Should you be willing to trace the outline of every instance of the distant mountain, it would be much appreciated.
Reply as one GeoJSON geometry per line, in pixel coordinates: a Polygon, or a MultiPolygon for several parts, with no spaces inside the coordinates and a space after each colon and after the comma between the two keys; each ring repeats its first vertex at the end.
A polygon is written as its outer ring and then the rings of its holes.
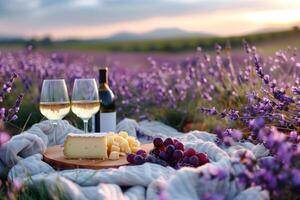
{"type": "Polygon", "coordinates": [[[8,43],[23,42],[24,40],[24,39],[20,37],[16,36],[10,36],[0,35],[0,43],[8,43]]]}
{"type": "Polygon", "coordinates": [[[250,34],[255,34],[264,33],[268,33],[282,31],[287,30],[287,28],[277,27],[268,27],[266,28],[260,29],[247,33],[250,34]]]}
{"type": "Polygon", "coordinates": [[[12,36],[0,35],[0,41],[5,41],[18,40],[22,38],[17,36],[12,36]]]}
{"type": "Polygon", "coordinates": [[[178,38],[198,37],[210,37],[215,35],[207,33],[199,32],[190,32],[175,28],[163,28],[161,29],[156,29],[152,31],[144,33],[139,34],[127,32],[121,32],[111,36],[107,38],[105,38],[105,40],[114,41],[127,41],[148,40],[159,39],[178,38]]]}

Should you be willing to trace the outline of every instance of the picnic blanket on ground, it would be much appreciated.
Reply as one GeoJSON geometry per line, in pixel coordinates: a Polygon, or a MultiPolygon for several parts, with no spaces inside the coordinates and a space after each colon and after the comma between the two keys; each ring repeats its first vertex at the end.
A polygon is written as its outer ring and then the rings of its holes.
{"type": "Polygon", "coordinates": [[[56,127],[49,121],[44,121],[34,125],[28,130],[20,134],[15,136],[8,142],[0,147],[0,172],[9,167],[8,179],[21,181],[26,184],[38,184],[43,182],[48,189],[50,195],[58,184],[60,188],[70,199],[91,200],[98,199],[109,200],[113,199],[124,200],[130,199],[143,200],[161,199],[188,200],[200,199],[206,193],[216,193],[225,195],[225,199],[232,200],[258,200],[269,199],[268,192],[263,190],[259,187],[254,187],[246,190],[240,185],[228,178],[221,180],[209,180],[199,176],[200,171],[204,173],[219,168],[233,172],[237,172],[243,170],[243,166],[233,168],[230,160],[234,158],[237,153],[241,151],[248,151],[250,154],[259,159],[268,156],[268,151],[261,145],[255,145],[249,142],[241,143],[235,145],[229,148],[222,149],[214,143],[216,136],[207,132],[197,131],[193,131],[183,134],[174,129],[159,122],[153,121],[145,121],[137,122],[131,119],[125,119],[117,125],[118,131],[126,131],[131,135],[137,137],[144,143],[149,142],[152,138],[157,136],[165,138],[170,137],[176,138],[183,142],[186,147],[192,147],[201,152],[207,152],[209,158],[211,162],[203,166],[196,168],[183,168],[179,170],[150,163],[146,163],[138,166],[123,166],[116,169],[104,169],[100,170],[80,169],[57,171],[43,161],[41,153],[49,146],[63,143],[67,133],[71,132],[80,133],[83,131],[77,129],[64,120],[59,121],[56,127]]]}

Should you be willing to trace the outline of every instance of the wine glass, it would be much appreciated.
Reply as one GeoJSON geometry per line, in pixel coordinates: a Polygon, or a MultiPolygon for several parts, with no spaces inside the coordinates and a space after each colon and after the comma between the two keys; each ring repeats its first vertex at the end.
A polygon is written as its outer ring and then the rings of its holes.
{"type": "Polygon", "coordinates": [[[80,118],[83,120],[84,124],[84,130],[86,134],[88,131],[88,121],[92,116],[98,112],[100,108],[100,104],[98,90],[97,85],[95,79],[75,79],[72,95],[72,101],[71,108],[73,112],[74,113],[80,118]]]}
{"type": "MultiPolygon", "coordinates": [[[[69,98],[65,81],[62,79],[58,79],[54,80],[44,80],[43,83],[41,92],[40,103],[40,110],[42,114],[50,120],[59,120],[66,116],[69,113],[70,109],[70,102],[69,98]]],[[[55,121],[52,122],[56,123],[55,121]]]]}
{"type": "MultiPolygon", "coordinates": [[[[57,124],[57,120],[59,120],[63,118],[69,113],[70,109],[70,102],[67,90],[67,87],[65,82],[64,79],[55,79],[53,80],[44,80],[42,86],[40,101],[40,111],[44,116],[50,120],[52,120],[53,125],[56,126],[57,124]]],[[[54,142],[57,143],[56,138],[56,131],[54,134],[54,142]]]]}

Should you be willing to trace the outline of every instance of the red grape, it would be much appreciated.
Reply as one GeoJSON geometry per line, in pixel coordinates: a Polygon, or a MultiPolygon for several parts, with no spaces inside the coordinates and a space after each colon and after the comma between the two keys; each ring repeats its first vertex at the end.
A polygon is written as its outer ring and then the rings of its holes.
{"type": "Polygon", "coordinates": [[[182,163],[189,163],[189,157],[185,156],[184,156],[182,160],[182,163]]]}
{"type": "Polygon", "coordinates": [[[190,157],[189,159],[190,165],[191,163],[194,167],[198,167],[200,163],[198,158],[197,155],[194,155],[190,157]]]}
{"type": "Polygon", "coordinates": [[[162,138],[155,138],[153,141],[154,146],[156,147],[160,147],[164,145],[164,140],[163,142],[162,138]]]}
{"type": "Polygon", "coordinates": [[[134,159],[135,155],[133,154],[128,154],[127,157],[127,161],[130,163],[134,163],[134,159]]]}
{"type": "Polygon", "coordinates": [[[184,156],[186,156],[190,157],[194,155],[196,155],[196,151],[192,148],[187,149],[184,153],[184,156]]]}
{"type": "Polygon", "coordinates": [[[140,155],[136,155],[134,158],[134,164],[135,164],[139,165],[144,163],[145,162],[144,157],[143,157],[140,155]]]}
{"type": "Polygon", "coordinates": [[[160,147],[159,148],[160,151],[165,151],[166,147],[165,149],[165,146],[162,146],[160,147]]]}
{"type": "Polygon", "coordinates": [[[184,151],[179,150],[175,150],[173,154],[173,158],[177,160],[183,159],[182,158],[184,153],[182,152],[184,151]]]}
{"type": "Polygon", "coordinates": [[[160,152],[161,151],[157,148],[155,148],[151,150],[150,153],[151,154],[155,156],[159,156],[160,152]]]}
{"type": "Polygon", "coordinates": [[[206,154],[204,153],[198,153],[197,156],[201,165],[203,165],[209,162],[209,161],[206,154]]]}
{"type": "Polygon", "coordinates": [[[160,138],[156,138],[153,140],[154,148],[150,151],[149,155],[143,150],[139,150],[134,154],[129,154],[127,157],[127,162],[138,165],[145,163],[145,162],[154,163],[164,166],[168,166],[172,167],[176,169],[180,169],[182,167],[197,167],[207,163],[209,161],[205,153],[197,153],[194,148],[189,148],[184,151],[184,145],[179,141],[175,139],[169,138],[163,140],[160,138]]]}
{"type": "Polygon", "coordinates": [[[144,157],[147,155],[145,151],[141,149],[137,151],[136,154],[136,155],[140,155],[144,157]]]}
{"type": "Polygon", "coordinates": [[[175,147],[176,149],[184,151],[184,146],[181,142],[177,142],[176,144],[175,142],[175,147]]]}
{"type": "Polygon", "coordinates": [[[149,155],[145,158],[145,162],[155,163],[156,162],[156,158],[152,155],[149,155]]]}
{"type": "Polygon", "coordinates": [[[169,145],[166,147],[166,151],[167,155],[172,156],[175,149],[174,145],[169,145]]]}
{"type": "Polygon", "coordinates": [[[168,158],[166,152],[162,151],[161,151],[159,155],[160,158],[164,160],[168,160],[166,159],[168,158]]]}
{"type": "Polygon", "coordinates": [[[174,144],[175,144],[179,142],[179,140],[175,139],[173,140],[174,144]]]}
{"type": "Polygon", "coordinates": [[[166,148],[168,145],[173,145],[174,143],[172,138],[168,138],[163,142],[165,143],[163,143],[166,148]]]}

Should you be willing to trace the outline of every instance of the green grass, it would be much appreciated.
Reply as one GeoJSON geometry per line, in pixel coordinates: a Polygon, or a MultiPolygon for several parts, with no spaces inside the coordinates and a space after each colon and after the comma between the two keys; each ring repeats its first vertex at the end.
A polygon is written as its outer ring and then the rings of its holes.
{"type": "Polygon", "coordinates": [[[67,194],[63,192],[61,185],[60,187],[60,182],[58,181],[55,186],[50,189],[48,188],[44,182],[42,182],[38,184],[30,185],[26,185],[22,187],[22,188],[18,190],[14,189],[12,185],[7,183],[1,188],[0,193],[0,200],[16,199],[17,200],[66,200],[70,199],[67,194]]]}
{"type": "Polygon", "coordinates": [[[233,49],[240,48],[243,39],[245,39],[252,44],[257,46],[261,49],[268,52],[272,52],[279,47],[290,45],[300,47],[300,42],[298,39],[300,35],[300,32],[297,28],[292,30],[266,33],[261,33],[238,36],[228,37],[194,38],[170,39],[142,41],[118,42],[96,42],[92,43],[88,42],[72,42],[68,43],[66,42],[54,43],[51,45],[43,48],[51,50],[67,50],[90,51],[108,51],[112,52],[116,51],[133,52],[173,52],[194,51],[199,46],[208,51],[213,50],[214,45],[217,43],[222,46],[226,45],[227,41],[230,41],[231,46],[233,49]]]}

